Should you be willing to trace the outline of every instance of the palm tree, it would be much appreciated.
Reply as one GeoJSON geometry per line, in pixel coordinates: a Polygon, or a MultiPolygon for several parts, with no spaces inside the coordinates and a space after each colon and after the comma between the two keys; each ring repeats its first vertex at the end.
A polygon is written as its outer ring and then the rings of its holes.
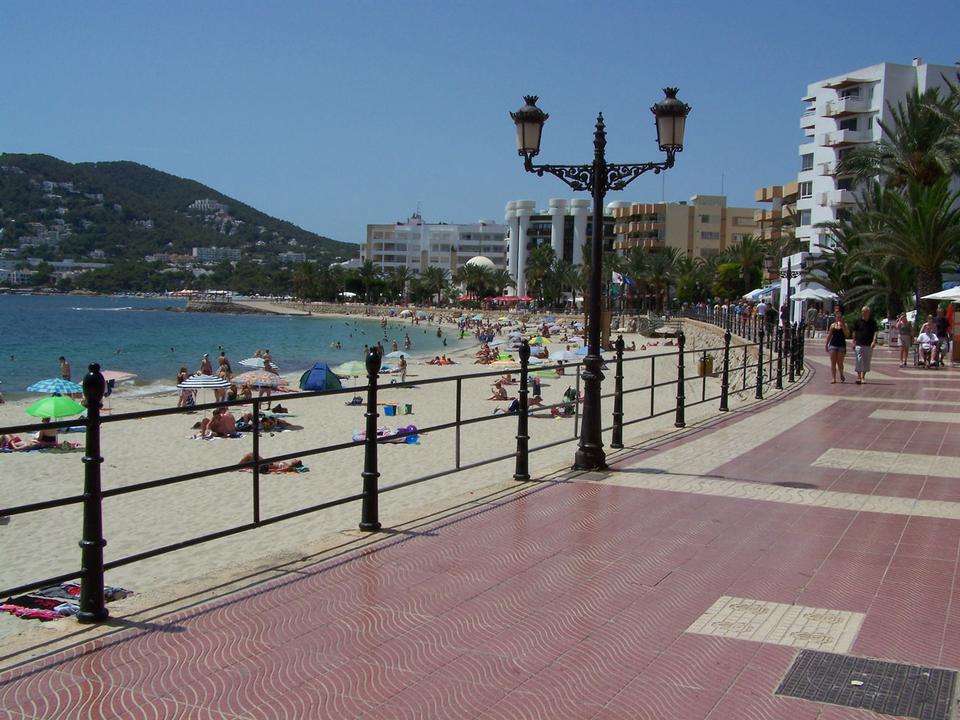
{"type": "Polygon", "coordinates": [[[387,273],[387,282],[393,296],[400,298],[401,302],[405,300],[408,284],[414,277],[412,270],[406,266],[397,266],[389,269],[387,273]]]}
{"type": "Polygon", "coordinates": [[[752,235],[748,235],[726,249],[723,254],[726,260],[739,265],[743,282],[743,294],[750,292],[755,281],[755,278],[762,277],[763,261],[768,252],[768,245],[761,239],[752,235]]]}
{"type": "Polygon", "coordinates": [[[490,287],[496,295],[503,295],[507,287],[511,286],[515,283],[507,270],[500,268],[492,271],[490,275],[490,287]]]}
{"type": "Polygon", "coordinates": [[[952,99],[941,96],[939,88],[931,88],[922,93],[916,92],[909,95],[895,107],[888,103],[893,123],[879,122],[883,137],[879,142],[855,148],[840,164],[838,171],[842,174],[852,174],[857,182],[867,182],[879,176],[887,187],[904,188],[911,182],[930,186],[960,170],[960,143],[948,117],[952,99]]]}
{"type": "Polygon", "coordinates": [[[372,261],[366,260],[357,271],[357,275],[363,288],[364,298],[366,302],[370,302],[370,288],[380,279],[380,270],[372,261]]]}
{"type": "Polygon", "coordinates": [[[657,309],[662,310],[666,302],[670,287],[674,285],[679,275],[679,266],[681,255],[679,249],[674,247],[664,247],[650,253],[647,279],[647,283],[654,292],[656,296],[657,309]]]}
{"type": "Polygon", "coordinates": [[[429,266],[422,275],[421,279],[424,285],[429,289],[431,293],[436,295],[436,301],[439,306],[441,296],[449,281],[449,272],[444,268],[436,266],[429,266]]]}
{"type": "Polygon", "coordinates": [[[528,254],[525,272],[529,295],[535,295],[542,306],[544,303],[544,286],[556,256],[555,252],[551,245],[539,245],[528,254]]]}
{"type": "Polygon", "coordinates": [[[551,269],[551,273],[558,290],[558,296],[555,298],[557,306],[561,304],[562,292],[571,291],[572,303],[575,310],[576,306],[576,294],[578,289],[579,275],[577,269],[572,263],[561,258],[557,258],[554,263],[551,269]]]}
{"type": "MultiPolygon", "coordinates": [[[[921,296],[939,291],[942,287],[942,270],[945,264],[955,261],[960,251],[960,192],[950,191],[949,178],[944,177],[930,187],[911,181],[905,192],[885,191],[885,200],[877,220],[878,229],[869,235],[876,243],[874,253],[887,253],[908,266],[915,268],[918,292],[921,296]]],[[[934,312],[937,301],[926,301],[926,312],[934,312]]]]}

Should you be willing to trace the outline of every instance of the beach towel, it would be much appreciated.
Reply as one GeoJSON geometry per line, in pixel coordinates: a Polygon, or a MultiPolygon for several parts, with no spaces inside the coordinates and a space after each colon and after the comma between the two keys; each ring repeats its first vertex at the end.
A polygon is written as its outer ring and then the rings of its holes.
{"type": "MultiPolygon", "coordinates": [[[[378,439],[383,439],[387,442],[402,444],[419,444],[420,441],[415,424],[404,427],[392,428],[386,426],[378,427],[377,434],[378,439]]],[[[366,441],[366,435],[365,431],[357,431],[352,435],[354,442],[366,441]]]]}
{"type": "MultiPolygon", "coordinates": [[[[47,621],[75,615],[79,612],[80,584],[71,582],[45,588],[13,598],[8,598],[6,602],[0,605],[0,612],[4,612],[23,619],[35,619],[47,621]]],[[[122,599],[132,594],[129,590],[117,587],[105,586],[104,591],[104,598],[106,602],[122,599]]]]}

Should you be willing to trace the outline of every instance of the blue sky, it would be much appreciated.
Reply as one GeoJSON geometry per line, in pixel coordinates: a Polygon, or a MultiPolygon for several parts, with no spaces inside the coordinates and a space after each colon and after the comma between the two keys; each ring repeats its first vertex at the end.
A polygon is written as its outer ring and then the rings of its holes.
{"type": "Polygon", "coordinates": [[[778,3],[716,2],[352,2],[44,2],[8,0],[0,7],[0,79],[0,151],[49,153],[69,161],[132,160],[203,182],[266,212],[339,240],[361,242],[367,223],[403,220],[420,204],[426,221],[502,220],[506,201],[573,196],[559,180],[526,175],[516,154],[513,126],[507,113],[522,105],[522,94],[536,94],[549,114],[540,161],[566,164],[590,162],[595,114],[603,110],[608,130],[608,161],[641,162],[660,159],[649,109],[665,85],[678,85],[681,98],[693,106],[684,153],[666,176],[642,178],[607,200],[652,201],[726,192],[732,205],[752,205],[755,188],[796,177],[801,99],[809,82],[883,61],[909,63],[914,56],[948,65],[960,60],[960,2],[778,3]]]}

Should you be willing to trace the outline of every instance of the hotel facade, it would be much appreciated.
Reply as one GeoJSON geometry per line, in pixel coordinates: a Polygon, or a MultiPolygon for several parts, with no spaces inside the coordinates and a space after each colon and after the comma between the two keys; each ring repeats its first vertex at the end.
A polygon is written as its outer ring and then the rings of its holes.
{"type": "MultiPolygon", "coordinates": [[[[859,190],[851,177],[839,171],[840,163],[855,149],[882,139],[881,121],[889,127],[893,124],[892,108],[903,102],[909,94],[935,88],[947,90],[946,79],[956,78],[957,68],[950,66],[925,64],[921,58],[915,58],[911,64],[882,63],[838,75],[810,84],[802,100],[804,107],[799,123],[803,138],[799,146],[796,203],[796,237],[802,244],[802,252],[788,258],[794,272],[809,254],[816,255],[831,247],[833,243],[828,230],[818,225],[843,219],[845,212],[855,206],[859,190]]],[[[802,280],[795,280],[793,291],[806,287],[802,280]]],[[[782,282],[782,297],[786,297],[787,283],[786,278],[782,282]]],[[[786,271],[788,259],[784,258],[782,270],[786,271]]],[[[799,310],[797,305],[794,309],[794,318],[799,310]]]]}
{"type": "Polygon", "coordinates": [[[383,271],[398,267],[407,267],[416,275],[421,275],[430,267],[439,267],[453,274],[475,256],[487,257],[496,269],[507,269],[506,238],[507,227],[490,220],[483,220],[472,224],[427,223],[416,213],[405,221],[391,224],[367,224],[366,241],[361,250],[361,260],[368,260],[383,271]]]}

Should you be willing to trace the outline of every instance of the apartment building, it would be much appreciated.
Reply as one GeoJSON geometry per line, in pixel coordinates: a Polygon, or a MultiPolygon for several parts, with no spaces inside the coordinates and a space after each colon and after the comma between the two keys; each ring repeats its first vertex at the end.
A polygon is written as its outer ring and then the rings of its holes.
{"type": "Polygon", "coordinates": [[[480,256],[488,258],[496,269],[506,269],[507,265],[505,238],[507,227],[490,220],[482,220],[473,224],[426,223],[418,212],[405,221],[392,224],[368,224],[365,243],[361,250],[361,259],[370,261],[382,270],[403,266],[409,268],[415,274],[420,275],[429,267],[440,267],[453,274],[471,259],[480,256]]]}
{"type": "MultiPolygon", "coordinates": [[[[516,282],[516,295],[526,296],[526,279],[525,275],[529,253],[539,245],[550,245],[558,257],[566,260],[576,266],[582,265],[584,248],[588,247],[593,235],[591,199],[558,199],[550,199],[548,209],[537,209],[534,200],[516,200],[508,202],[505,209],[505,219],[507,226],[507,242],[509,250],[508,267],[510,273],[516,282]]],[[[612,247],[614,239],[614,220],[611,202],[607,208],[604,219],[603,238],[605,248],[612,247]]]]}
{"type": "MultiPolygon", "coordinates": [[[[927,64],[915,57],[911,64],[882,63],[841,74],[810,84],[802,100],[805,106],[799,122],[804,137],[799,146],[799,166],[797,178],[796,236],[803,244],[804,251],[789,258],[792,269],[800,267],[807,253],[816,254],[831,246],[829,231],[818,225],[841,219],[846,211],[855,205],[857,192],[853,179],[839,171],[839,163],[856,148],[882,139],[881,123],[893,125],[891,107],[896,108],[910,93],[923,92],[931,88],[948,89],[945,78],[955,78],[956,67],[927,64]]],[[[784,271],[789,260],[784,258],[784,271]]]]}
{"type": "Polygon", "coordinates": [[[794,181],[781,185],[773,185],[760,188],[755,191],[755,203],[770,203],[770,208],[758,209],[754,211],[754,221],[757,227],[755,235],[766,241],[779,240],[784,232],[793,232],[797,219],[798,182],[794,181]]]}
{"type": "Polygon", "coordinates": [[[695,195],[687,202],[633,203],[619,202],[610,204],[615,220],[615,235],[614,248],[622,253],[634,248],[653,250],[674,246],[689,258],[714,256],[748,236],[758,234],[761,227],[754,208],[728,207],[726,196],[695,195]]]}
{"type": "Polygon", "coordinates": [[[203,263],[221,262],[225,260],[233,262],[238,262],[241,258],[242,254],[240,248],[233,248],[212,246],[210,247],[192,247],[192,255],[195,261],[203,263]]]}

